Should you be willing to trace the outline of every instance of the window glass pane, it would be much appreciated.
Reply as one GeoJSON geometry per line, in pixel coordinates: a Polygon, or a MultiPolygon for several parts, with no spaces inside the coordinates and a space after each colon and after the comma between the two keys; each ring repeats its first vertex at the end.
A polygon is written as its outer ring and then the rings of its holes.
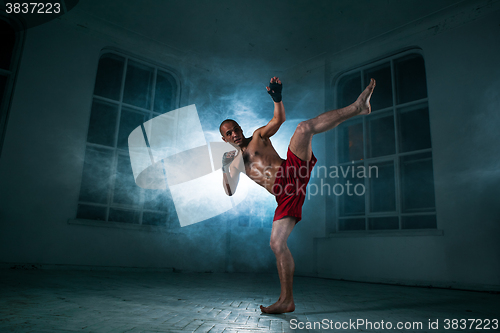
{"type": "Polygon", "coordinates": [[[15,36],[15,31],[10,24],[0,19],[0,46],[1,44],[0,53],[0,68],[2,69],[9,70],[11,65],[12,55],[14,49],[16,37],[15,36]]]}
{"type": "Polygon", "coordinates": [[[394,154],[395,152],[395,141],[394,118],[392,112],[390,113],[385,113],[382,115],[374,115],[367,118],[367,130],[368,140],[367,144],[368,152],[368,157],[376,157],[394,154]]]}
{"type": "Polygon", "coordinates": [[[361,76],[360,72],[344,76],[339,80],[337,92],[338,102],[338,109],[349,105],[356,101],[357,97],[361,94],[361,76]]]}
{"type": "Polygon", "coordinates": [[[402,219],[402,229],[436,229],[437,227],[436,216],[434,215],[420,215],[416,216],[403,216],[402,219]]]}
{"type": "Polygon", "coordinates": [[[144,212],[143,215],[143,219],[142,224],[145,225],[152,225],[167,226],[168,214],[160,213],[148,212],[144,212]]]}
{"type": "Polygon", "coordinates": [[[95,86],[94,94],[100,96],[119,101],[120,99],[120,92],[122,84],[124,66],[125,60],[124,58],[114,54],[109,53],[101,56],[98,67],[95,86]]]}
{"type": "Polygon", "coordinates": [[[427,97],[426,77],[423,57],[417,54],[412,54],[394,61],[396,82],[396,89],[397,93],[396,95],[398,104],[409,102],[427,97]]]}
{"type": "Polygon", "coordinates": [[[154,112],[164,113],[170,111],[174,109],[174,103],[176,90],[175,87],[176,86],[174,78],[170,74],[160,71],[158,72],[155,91],[154,112]]]}
{"type": "Polygon", "coordinates": [[[431,148],[431,144],[430,129],[428,108],[427,105],[420,105],[404,108],[399,111],[400,137],[400,152],[407,152],[422,149],[431,148]]]}
{"type": "Polygon", "coordinates": [[[381,217],[379,218],[369,218],[369,230],[384,230],[399,229],[399,224],[398,217],[381,217]]]}
{"type": "Polygon", "coordinates": [[[129,157],[125,155],[119,155],[118,158],[116,174],[113,197],[113,203],[133,205],[140,205],[140,200],[141,188],[136,185],[133,174],[129,157]]]}
{"type": "Polygon", "coordinates": [[[173,205],[173,200],[171,197],[170,192],[167,188],[166,190],[149,190],[145,191],[144,209],[153,210],[157,210],[166,212],[167,211],[173,211],[176,209],[173,205]]]}
{"type": "Polygon", "coordinates": [[[372,110],[373,111],[392,106],[392,84],[390,62],[381,65],[364,71],[364,84],[368,85],[372,77],[376,80],[376,93],[371,96],[370,102],[372,110]]]}
{"type": "Polygon", "coordinates": [[[366,230],[365,221],[364,217],[359,219],[340,219],[339,222],[339,231],[360,230],[366,230]]]}
{"type": "Polygon", "coordinates": [[[92,108],[87,141],[90,143],[100,144],[112,147],[114,147],[115,143],[116,124],[118,113],[118,106],[110,103],[94,100],[92,108]]]}
{"type": "Polygon", "coordinates": [[[97,206],[89,205],[78,205],[77,214],[77,218],[80,219],[87,219],[105,221],[106,219],[106,207],[97,206]]]}
{"type": "Polygon", "coordinates": [[[370,186],[370,212],[381,212],[396,211],[395,179],[394,162],[392,161],[374,164],[370,164],[368,172],[370,172],[370,176],[369,180],[370,186]]]}
{"type": "Polygon", "coordinates": [[[344,216],[363,215],[365,212],[365,197],[364,178],[358,172],[364,168],[362,163],[339,166],[338,169],[339,180],[333,189],[334,195],[339,195],[340,212],[339,216],[344,216]]]}
{"type": "Polygon", "coordinates": [[[147,109],[150,109],[151,104],[152,86],[154,69],[150,67],[129,60],[127,70],[123,98],[123,102],[139,107],[147,109]]]}
{"type": "Polygon", "coordinates": [[[339,139],[339,162],[341,163],[359,160],[363,160],[363,125],[362,120],[357,120],[343,123],[338,127],[339,139]]]}
{"type": "Polygon", "coordinates": [[[117,148],[128,149],[128,138],[131,132],[136,128],[141,125],[148,120],[149,116],[145,113],[138,112],[124,107],[122,109],[120,121],[117,148]]]}
{"type": "Polygon", "coordinates": [[[111,208],[110,211],[108,220],[111,221],[115,222],[134,223],[139,223],[139,219],[140,213],[135,211],[123,210],[115,209],[111,208]]]}
{"type": "MultiPolygon", "coordinates": [[[[0,106],[4,105],[3,104],[4,96],[6,92],[6,88],[8,77],[3,75],[0,75],[0,106]]],[[[0,114],[1,115],[1,112],[0,114]]],[[[1,117],[0,118],[1,120],[1,117]]]]}
{"type": "Polygon", "coordinates": [[[103,149],[87,148],[85,156],[79,201],[99,203],[107,204],[108,193],[112,171],[113,152],[108,150],[103,149]]]}
{"type": "Polygon", "coordinates": [[[422,153],[424,154],[419,154],[401,157],[402,197],[402,203],[403,211],[407,212],[423,210],[432,210],[435,208],[434,187],[432,160],[431,153],[422,153]]]}

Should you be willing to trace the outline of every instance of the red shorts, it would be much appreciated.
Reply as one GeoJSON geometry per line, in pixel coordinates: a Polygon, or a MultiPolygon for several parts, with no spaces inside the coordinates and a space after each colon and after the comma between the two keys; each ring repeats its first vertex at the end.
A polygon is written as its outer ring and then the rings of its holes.
{"type": "Polygon", "coordinates": [[[287,159],[283,161],[276,175],[276,179],[272,189],[274,195],[278,204],[273,221],[279,220],[287,216],[291,216],[296,218],[296,223],[301,220],[302,210],[302,206],[305,200],[307,184],[308,184],[312,170],[317,160],[313,153],[310,161],[304,161],[299,158],[288,148],[287,159]]]}

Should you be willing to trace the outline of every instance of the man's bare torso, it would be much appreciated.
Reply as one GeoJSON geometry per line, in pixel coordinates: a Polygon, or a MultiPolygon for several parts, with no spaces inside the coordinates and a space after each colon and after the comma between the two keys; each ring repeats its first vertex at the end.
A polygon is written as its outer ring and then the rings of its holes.
{"type": "Polygon", "coordinates": [[[254,134],[246,147],[242,148],[242,157],[244,162],[246,175],[251,179],[268,190],[272,194],[272,188],[276,178],[276,175],[283,161],[275,150],[269,138],[264,138],[260,136],[259,129],[253,133],[254,134]]]}

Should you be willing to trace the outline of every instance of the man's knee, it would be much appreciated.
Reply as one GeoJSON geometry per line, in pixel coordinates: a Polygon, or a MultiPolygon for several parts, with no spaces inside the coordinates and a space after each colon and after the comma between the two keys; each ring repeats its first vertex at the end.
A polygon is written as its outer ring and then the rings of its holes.
{"type": "Polygon", "coordinates": [[[310,120],[306,120],[299,123],[296,129],[296,132],[301,134],[306,135],[314,134],[312,124],[310,120]]]}
{"type": "Polygon", "coordinates": [[[284,252],[286,248],[286,242],[285,242],[281,239],[277,237],[271,237],[270,244],[270,246],[272,250],[275,254],[278,254],[284,252]]]}
{"type": "Polygon", "coordinates": [[[271,241],[269,245],[271,246],[271,251],[272,249],[274,253],[279,253],[283,252],[284,248],[285,246],[286,248],[286,244],[283,244],[283,241],[280,239],[276,237],[276,238],[271,237],[271,241]]]}

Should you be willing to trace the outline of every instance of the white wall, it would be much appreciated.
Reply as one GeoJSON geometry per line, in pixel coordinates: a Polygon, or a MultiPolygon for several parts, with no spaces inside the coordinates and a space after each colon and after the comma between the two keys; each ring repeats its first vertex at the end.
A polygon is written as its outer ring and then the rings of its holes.
{"type": "Polygon", "coordinates": [[[343,237],[339,236],[318,239],[318,276],[355,280],[477,289],[500,290],[500,209],[498,202],[500,183],[500,164],[497,133],[500,122],[500,68],[498,60],[500,49],[500,28],[497,10],[480,18],[471,16],[469,12],[454,13],[433,22],[429,20],[418,25],[337,54],[330,57],[328,65],[332,79],[341,72],[408,47],[418,47],[422,49],[426,66],[434,171],[437,220],[438,229],[443,230],[444,235],[402,236],[343,237]]]}

